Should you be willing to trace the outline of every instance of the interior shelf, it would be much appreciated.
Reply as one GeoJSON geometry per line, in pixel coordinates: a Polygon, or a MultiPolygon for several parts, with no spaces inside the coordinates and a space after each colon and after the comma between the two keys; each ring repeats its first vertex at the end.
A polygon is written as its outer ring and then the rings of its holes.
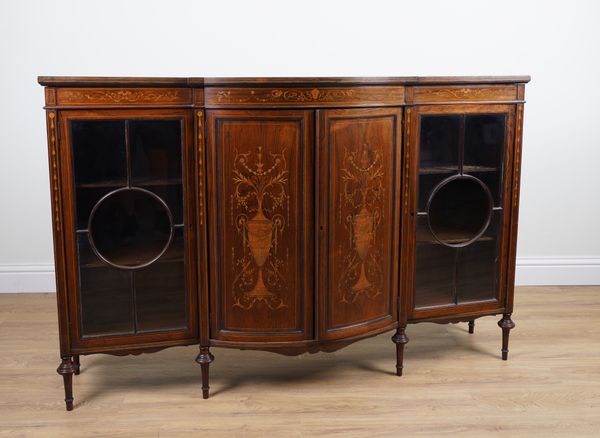
{"type": "MultiPolygon", "coordinates": [[[[469,240],[471,236],[466,236],[459,232],[453,232],[449,230],[442,233],[444,242],[451,245],[458,244],[465,242],[469,240]]],[[[433,237],[429,229],[421,229],[416,230],[416,242],[420,244],[435,244],[440,245],[441,243],[433,237]]],[[[476,242],[490,241],[494,238],[485,235],[478,238],[476,242]]]]}
{"type": "Polygon", "coordinates": [[[182,185],[182,178],[168,178],[166,179],[148,179],[132,180],[132,185],[145,187],[152,186],[159,186],[178,185],[182,185]]]}
{"type": "MultiPolygon", "coordinates": [[[[169,254],[169,250],[167,252],[152,264],[156,264],[180,262],[184,261],[183,253],[179,251],[175,254],[169,254]]],[[[82,268],[91,268],[89,269],[98,268],[105,268],[111,266],[100,259],[96,258],[88,261],[81,261],[80,266],[82,268]]],[[[122,259],[129,261],[128,255],[124,255],[122,259]]],[[[139,253],[144,253],[138,250],[134,253],[139,256],[139,253]]]]}
{"type": "Polygon", "coordinates": [[[76,184],[76,188],[117,188],[126,186],[126,182],[123,178],[118,180],[109,180],[93,182],[85,183],[80,183],[76,184]]]}
{"type": "MultiPolygon", "coordinates": [[[[451,174],[460,172],[458,166],[432,166],[430,167],[424,167],[419,169],[419,173],[422,175],[437,174],[451,174]]],[[[497,168],[488,166],[464,165],[463,168],[463,173],[488,172],[493,172],[497,170],[497,168]]]]}
{"type": "MultiPolygon", "coordinates": [[[[132,186],[150,187],[151,186],[161,186],[182,185],[182,178],[174,178],[158,179],[154,179],[148,179],[132,180],[132,186]]],[[[76,185],[77,188],[100,188],[113,187],[117,188],[126,186],[126,181],[122,180],[110,180],[86,183],[81,183],[76,185]]]]}

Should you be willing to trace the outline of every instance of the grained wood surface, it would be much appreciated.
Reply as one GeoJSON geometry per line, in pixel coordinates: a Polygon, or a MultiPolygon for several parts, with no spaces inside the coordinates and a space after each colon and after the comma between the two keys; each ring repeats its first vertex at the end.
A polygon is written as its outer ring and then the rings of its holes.
{"type": "Polygon", "coordinates": [[[517,311],[512,315],[517,327],[511,332],[510,358],[506,363],[500,360],[501,333],[496,324],[499,317],[479,318],[475,334],[469,335],[466,323],[448,325],[426,324],[409,325],[407,333],[412,341],[406,346],[404,378],[394,377],[395,350],[390,347],[389,334],[359,342],[335,353],[287,357],[266,353],[213,348],[215,359],[211,366],[211,399],[202,400],[199,366],[194,362],[197,347],[179,347],[148,355],[117,357],[102,355],[81,357],[81,375],[74,377],[75,411],[64,411],[62,379],[56,374],[58,337],[54,294],[0,294],[0,433],[2,437],[106,436],[129,437],[227,436],[252,437],[280,436],[295,437],[329,436],[352,437],[425,436],[562,436],[566,437],[599,436],[600,415],[600,286],[588,287],[521,287],[516,290],[517,311]]]}
{"type": "Polygon", "coordinates": [[[184,86],[188,85],[197,86],[206,85],[210,86],[221,85],[250,85],[272,83],[282,84],[303,83],[308,85],[321,84],[430,84],[466,84],[489,83],[526,83],[530,81],[530,76],[522,75],[520,76],[453,76],[413,77],[323,77],[319,78],[311,77],[289,77],[237,78],[233,77],[227,78],[203,78],[199,77],[183,78],[151,77],[95,77],[89,76],[85,77],[69,76],[39,76],[38,81],[41,85],[48,86],[170,86],[184,86]]]}
{"type": "Polygon", "coordinates": [[[397,320],[398,253],[399,235],[395,232],[399,227],[398,199],[401,146],[401,109],[343,109],[319,111],[319,192],[320,230],[320,294],[319,313],[320,339],[339,339],[389,325],[397,320]]]}
{"type": "Polygon", "coordinates": [[[220,340],[263,341],[271,337],[279,341],[310,339],[312,334],[312,268],[310,256],[312,252],[312,221],[313,213],[310,199],[313,192],[311,175],[313,151],[312,111],[244,111],[220,110],[207,112],[209,184],[210,236],[216,236],[209,245],[213,262],[212,301],[212,337],[220,340]]]}

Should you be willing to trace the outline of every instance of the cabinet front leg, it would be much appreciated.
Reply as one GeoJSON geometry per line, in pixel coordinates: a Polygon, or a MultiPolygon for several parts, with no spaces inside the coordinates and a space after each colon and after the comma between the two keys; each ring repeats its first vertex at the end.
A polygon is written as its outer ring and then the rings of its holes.
{"type": "Polygon", "coordinates": [[[396,345],[397,361],[396,368],[396,372],[397,376],[402,376],[403,368],[403,362],[404,346],[408,343],[409,339],[405,333],[405,327],[398,327],[396,333],[392,336],[392,340],[396,345]]]}
{"type": "Polygon", "coordinates": [[[468,330],[469,334],[473,334],[474,332],[475,322],[476,321],[472,320],[468,322],[468,330]]]}
{"type": "Polygon", "coordinates": [[[210,352],[208,347],[201,347],[200,352],[195,361],[201,365],[202,383],[202,391],[204,400],[209,398],[209,367],[210,363],[214,360],[214,356],[210,352]]]}
{"type": "Polygon", "coordinates": [[[73,410],[73,398],[72,385],[73,375],[76,371],[76,367],[73,361],[73,357],[69,355],[70,356],[63,356],[61,363],[57,369],[57,373],[63,376],[64,383],[65,397],[65,402],[67,411],[73,410]]]}
{"type": "Polygon", "coordinates": [[[497,323],[502,330],[502,360],[507,360],[508,354],[508,348],[509,336],[510,330],[515,327],[515,323],[511,320],[511,313],[503,314],[502,319],[497,323]]]}
{"type": "Polygon", "coordinates": [[[75,371],[74,373],[75,375],[79,375],[80,373],[80,356],[78,355],[73,355],[73,362],[75,367],[75,371]]]}

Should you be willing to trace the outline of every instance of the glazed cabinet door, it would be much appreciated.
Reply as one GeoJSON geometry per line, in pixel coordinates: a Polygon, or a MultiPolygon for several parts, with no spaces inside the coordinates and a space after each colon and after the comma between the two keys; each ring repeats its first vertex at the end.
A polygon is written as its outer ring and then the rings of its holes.
{"type": "Polygon", "coordinates": [[[319,110],[318,138],[319,184],[318,188],[319,222],[318,288],[319,338],[326,340],[344,338],[390,328],[396,323],[398,317],[399,223],[399,185],[400,177],[402,108],[386,108],[380,109],[319,110]]]}
{"type": "Polygon", "coordinates": [[[207,115],[208,141],[210,250],[211,280],[211,338],[222,341],[253,342],[300,341],[312,337],[313,253],[313,125],[314,112],[299,110],[247,110],[208,110],[207,115]]]}
{"type": "Polygon", "coordinates": [[[59,112],[61,161],[65,218],[64,229],[68,279],[69,330],[74,351],[98,351],[191,343],[198,338],[194,227],[194,160],[191,113],[181,110],[79,110],[59,112]]]}
{"type": "Polygon", "coordinates": [[[514,105],[479,105],[449,106],[425,106],[409,109],[406,116],[410,174],[406,181],[408,208],[406,218],[407,234],[410,238],[404,248],[404,256],[410,261],[405,283],[408,294],[409,319],[445,318],[496,313],[504,307],[508,227],[510,210],[509,198],[514,122],[514,105]]]}

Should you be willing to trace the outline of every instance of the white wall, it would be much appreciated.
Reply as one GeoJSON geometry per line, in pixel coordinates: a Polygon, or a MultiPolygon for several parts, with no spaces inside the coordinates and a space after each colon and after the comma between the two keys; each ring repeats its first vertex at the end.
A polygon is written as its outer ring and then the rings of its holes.
{"type": "Polygon", "coordinates": [[[52,290],[52,249],[43,94],[35,79],[39,75],[203,76],[338,76],[531,74],[533,79],[526,90],[522,192],[519,241],[519,283],[600,283],[600,46],[600,1],[505,1],[501,2],[461,1],[229,1],[46,1],[0,1],[0,291],[52,290]]]}

